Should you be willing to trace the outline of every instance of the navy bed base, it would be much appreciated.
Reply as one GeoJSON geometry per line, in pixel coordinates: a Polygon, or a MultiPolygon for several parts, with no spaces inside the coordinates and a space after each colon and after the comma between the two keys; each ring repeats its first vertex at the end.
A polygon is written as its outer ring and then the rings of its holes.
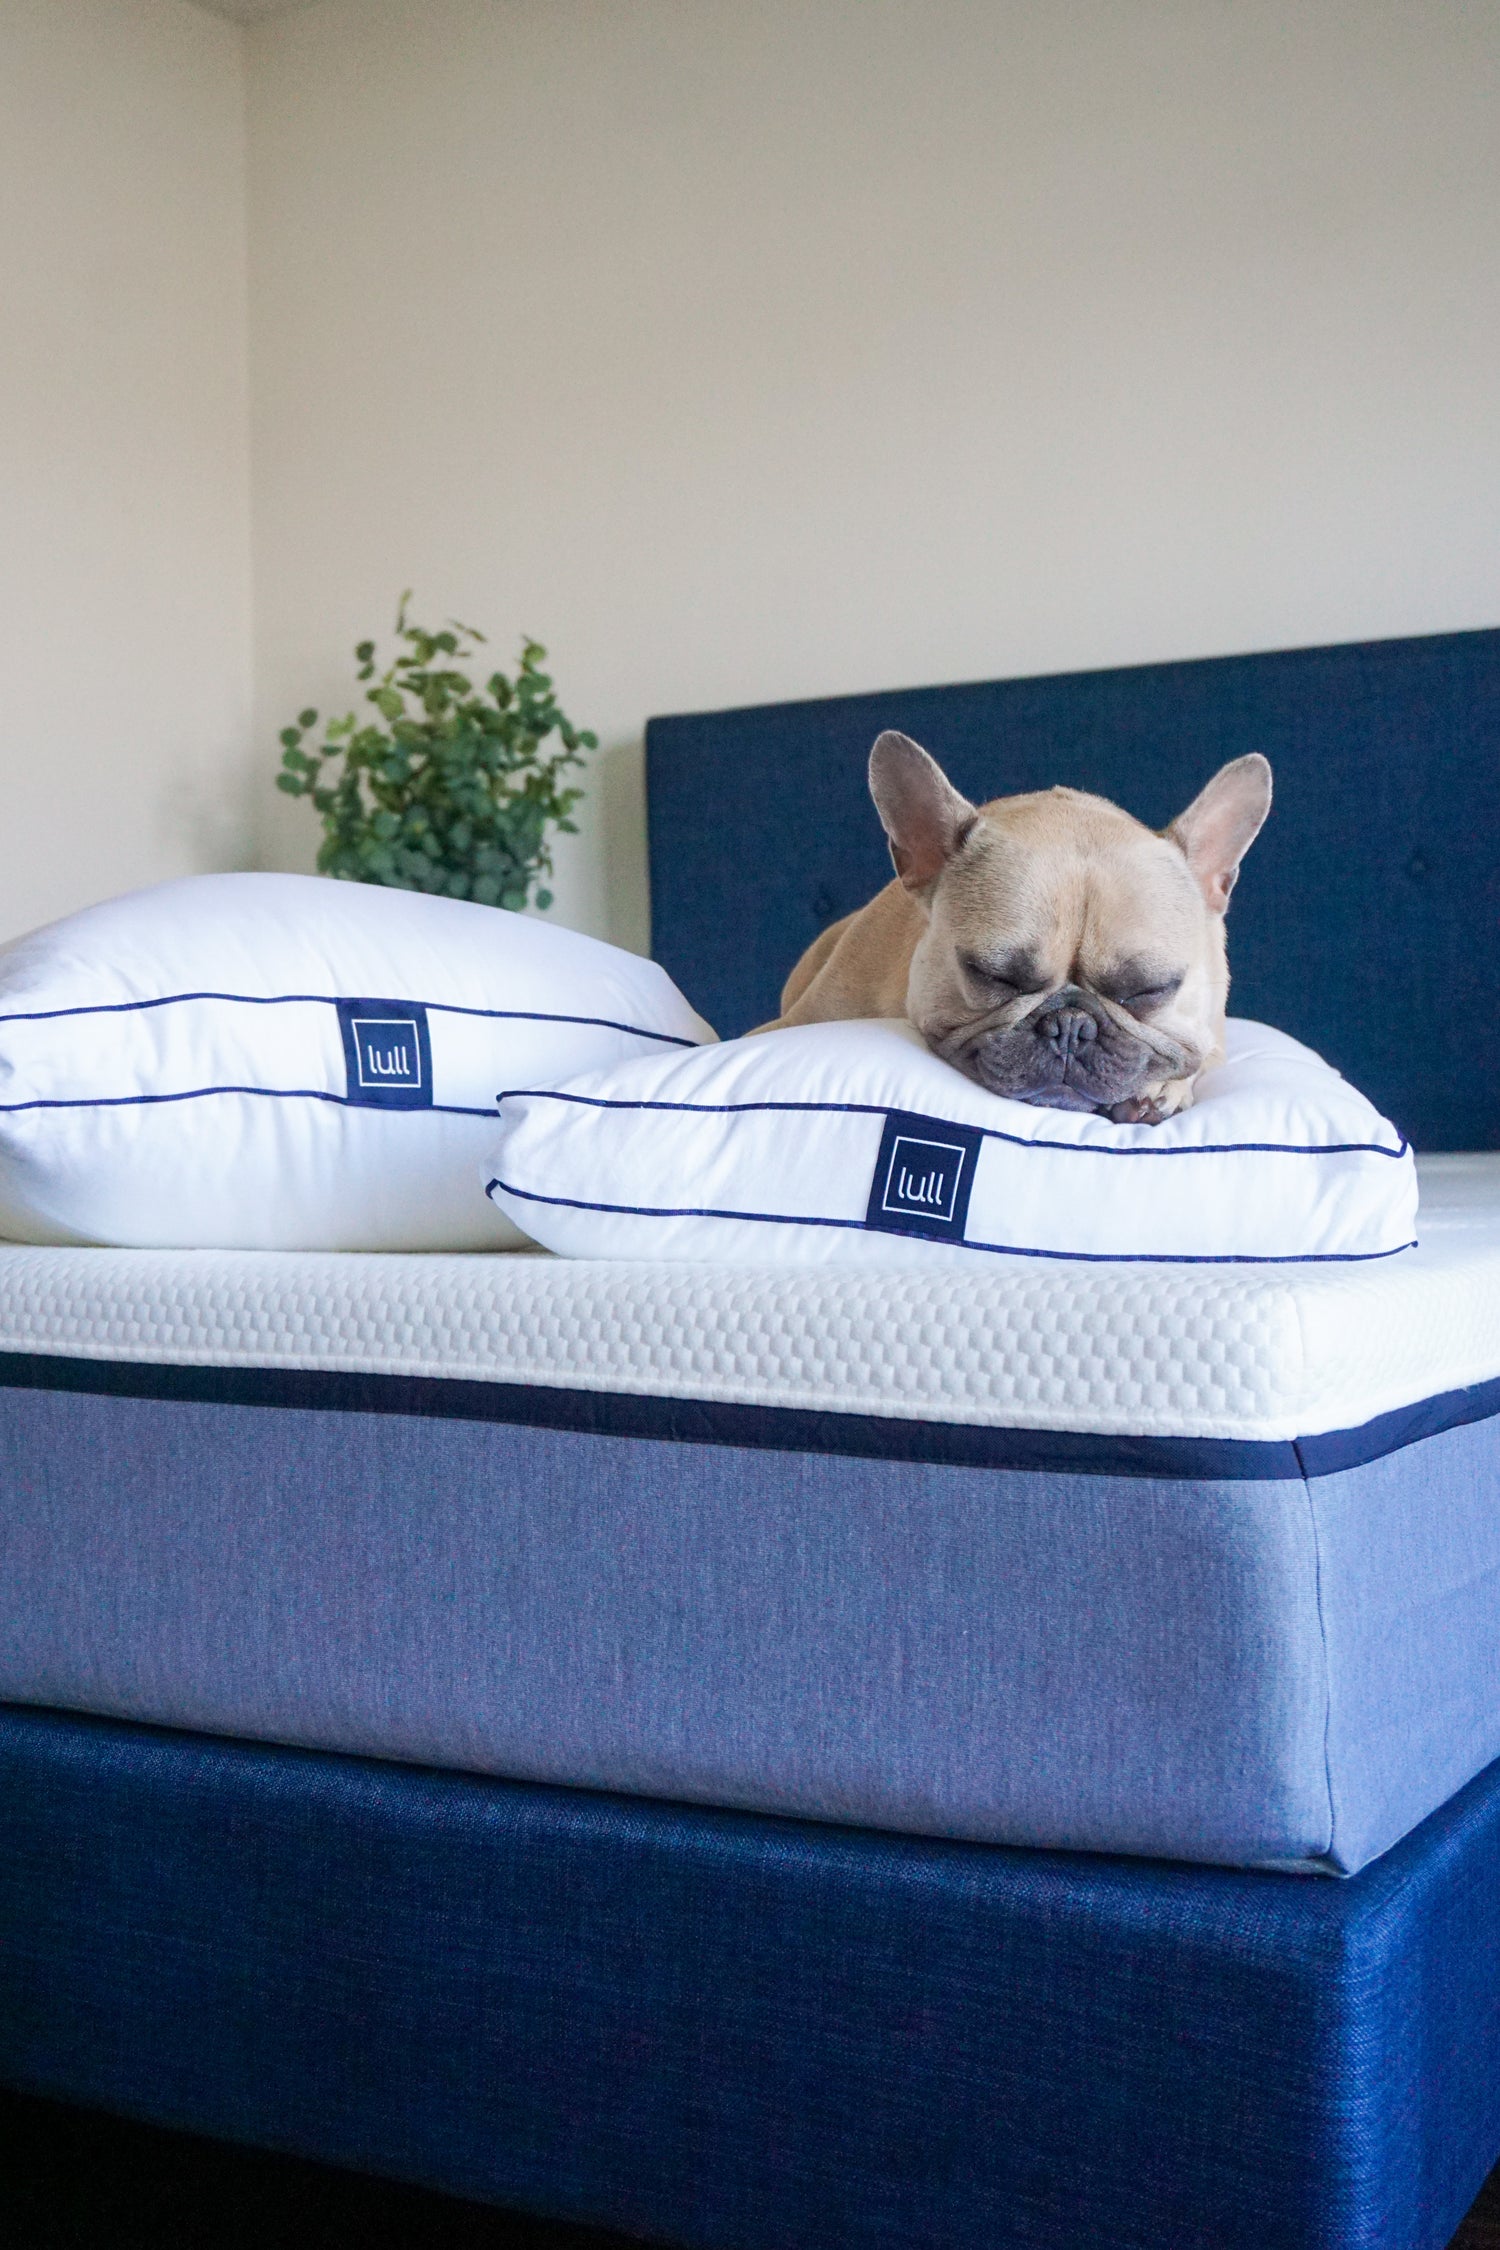
{"type": "Polygon", "coordinates": [[[0,2077],[15,2086],[525,2208],[717,2250],[1379,2250],[1441,2250],[1500,2147],[1500,1767],[1491,1768],[1385,1858],[1346,1883],[914,1840],[217,1740],[0,1706],[0,2077]]]}

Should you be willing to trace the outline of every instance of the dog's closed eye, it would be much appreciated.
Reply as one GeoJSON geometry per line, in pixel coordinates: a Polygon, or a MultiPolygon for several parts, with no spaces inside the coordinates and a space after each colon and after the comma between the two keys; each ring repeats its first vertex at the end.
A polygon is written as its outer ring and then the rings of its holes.
{"type": "Polygon", "coordinates": [[[1117,1004],[1136,1016],[1146,1014],[1167,1003],[1176,995],[1184,980],[1180,975],[1132,992],[1114,995],[1117,1004]]]}
{"type": "Polygon", "coordinates": [[[1038,977],[1035,961],[1029,952],[1018,952],[991,963],[971,953],[961,956],[962,965],[967,975],[996,1001],[1044,989],[1044,981],[1038,977]]]}

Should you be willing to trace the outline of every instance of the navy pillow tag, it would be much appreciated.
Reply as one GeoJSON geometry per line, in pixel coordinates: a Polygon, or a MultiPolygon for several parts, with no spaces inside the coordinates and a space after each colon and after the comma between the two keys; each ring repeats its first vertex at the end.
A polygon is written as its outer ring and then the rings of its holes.
{"type": "Polygon", "coordinates": [[[346,1098],[351,1105],[384,1108],[429,1108],[433,1106],[431,1058],[426,1008],[417,1002],[374,1000],[338,1000],[337,1007],[344,1047],[347,1077],[346,1098]]]}
{"type": "Polygon", "coordinates": [[[960,1243],[964,1238],[970,1195],[983,1133],[979,1128],[911,1113],[887,1112],[864,1225],[869,1229],[960,1243]]]}

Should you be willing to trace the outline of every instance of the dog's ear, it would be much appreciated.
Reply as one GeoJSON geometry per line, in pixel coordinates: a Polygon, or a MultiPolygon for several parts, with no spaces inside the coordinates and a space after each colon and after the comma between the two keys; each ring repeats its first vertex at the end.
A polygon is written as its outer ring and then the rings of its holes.
{"type": "Polygon", "coordinates": [[[1253,752],[1225,764],[1164,833],[1182,849],[1209,909],[1221,913],[1226,909],[1241,862],[1269,812],[1272,798],[1272,770],[1266,757],[1253,752]]]}
{"type": "Polygon", "coordinates": [[[869,760],[869,787],[889,840],[892,859],[899,879],[909,891],[919,891],[932,882],[969,835],[978,816],[975,807],[954,789],[932,757],[908,736],[889,729],[876,739],[869,760]]]}

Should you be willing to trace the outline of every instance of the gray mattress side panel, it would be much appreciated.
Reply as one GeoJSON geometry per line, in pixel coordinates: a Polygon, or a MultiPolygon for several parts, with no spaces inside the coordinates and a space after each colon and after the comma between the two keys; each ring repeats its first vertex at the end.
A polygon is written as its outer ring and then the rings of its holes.
{"type": "Polygon", "coordinates": [[[1205,1483],[924,1466],[407,1417],[14,1391],[0,1392],[0,1697],[497,1773],[941,1835],[1255,1864],[1320,1861],[1330,1846],[1324,1658],[1311,1511],[1300,1482],[1205,1483]]]}
{"type": "Polygon", "coordinates": [[[1500,1419],[1493,1418],[1441,1433],[1363,1467],[1313,1480],[1309,1487],[1319,1543],[1329,1672],[1329,1762],[1334,1811],[1332,1860],[1351,1873],[1386,1850],[1500,1753],[1500,1419]]]}

